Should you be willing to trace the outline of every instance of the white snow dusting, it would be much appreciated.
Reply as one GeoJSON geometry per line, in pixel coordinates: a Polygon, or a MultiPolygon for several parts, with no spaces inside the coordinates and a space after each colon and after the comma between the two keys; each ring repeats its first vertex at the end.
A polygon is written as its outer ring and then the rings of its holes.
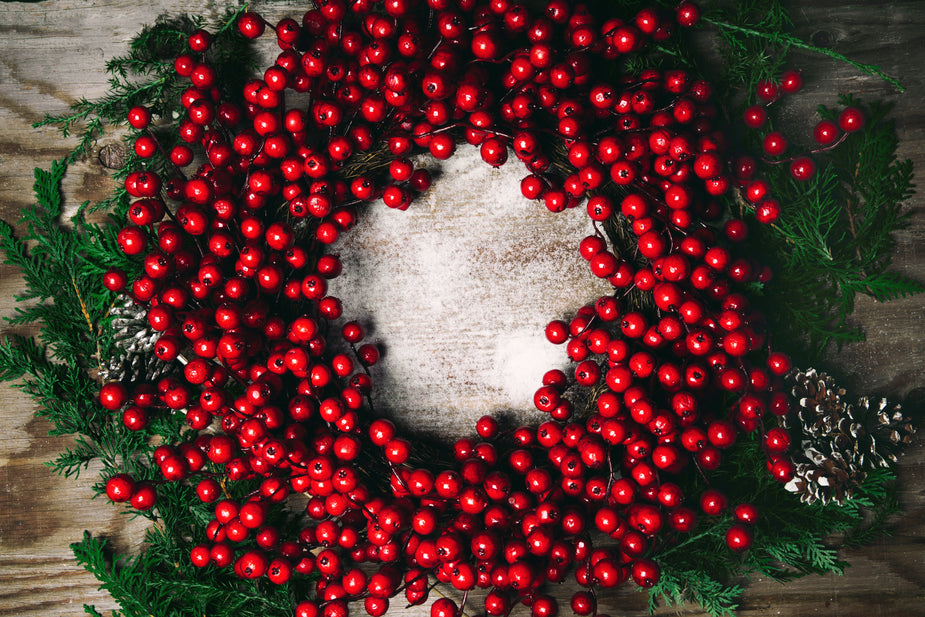
{"type": "Polygon", "coordinates": [[[435,184],[405,212],[391,210],[379,201],[361,210],[358,225],[332,247],[344,262],[344,274],[331,282],[330,293],[344,301],[345,319],[355,319],[366,325],[370,340],[382,344],[383,358],[373,371],[375,407],[421,430],[447,437],[471,434],[474,420],[487,413],[514,412],[523,420],[540,418],[531,400],[545,370],[566,365],[564,349],[546,342],[543,331],[548,320],[570,316],[583,304],[592,302],[609,287],[593,276],[576,250],[581,239],[593,231],[583,207],[556,214],[521,196],[519,184],[526,171],[516,159],[495,170],[482,162],[477,148],[462,145],[450,160],[438,163],[429,157],[421,162],[435,173],[435,184]]]}

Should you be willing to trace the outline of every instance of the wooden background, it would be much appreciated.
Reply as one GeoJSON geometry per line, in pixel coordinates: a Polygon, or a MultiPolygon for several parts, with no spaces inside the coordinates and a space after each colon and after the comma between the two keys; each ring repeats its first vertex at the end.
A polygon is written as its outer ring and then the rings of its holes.
{"type": "MultiPolygon", "coordinates": [[[[514,199],[505,206],[515,214],[501,216],[479,204],[487,193],[502,202],[521,171],[508,165],[509,171],[485,172],[466,183],[441,181],[438,196],[414,207],[401,222],[375,215],[363,233],[340,247],[345,260],[360,273],[358,283],[376,285],[375,303],[363,304],[364,295],[342,290],[348,310],[368,315],[389,351],[380,400],[392,399],[395,414],[428,430],[450,436],[469,433],[472,419],[488,411],[529,411],[527,393],[535,384],[532,348],[542,323],[596,297],[592,280],[562,255],[575,248],[561,238],[579,238],[581,223],[569,219],[539,224],[523,215],[544,216],[514,199]],[[529,268],[542,256],[550,257],[563,268],[552,277],[529,268]],[[437,223],[446,225],[442,237],[431,234],[437,223]],[[447,230],[460,239],[444,245],[447,230]],[[369,261],[370,246],[376,248],[377,262],[369,261]],[[509,349],[523,345],[529,352],[512,353],[509,349]],[[485,284],[486,274],[499,281],[485,284]]],[[[79,96],[96,97],[105,92],[104,61],[121,52],[133,33],[159,13],[184,11],[188,4],[175,0],[153,2],[50,0],[39,3],[0,3],[0,217],[12,222],[31,199],[32,170],[64,155],[72,145],[50,130],[32,130],[29,126],[46,112],[60,113],[79,96]]],[[[142,529],[109,504],[88,499],[93,469],[75,482],[51,475],[43,465],[69,441],[47,437],[48,424],[34,417],[31,402],[13,389],[0,389],[0,616],[78,615],[85,601],[104,611],[115,607],[93,578],[74,564],[68,548],[86,529],[109,538],[120,548],[137,547],[142,529]]],[[[895,116],[902,142],[900,156],[913,159],[919,171],[925,168],[925,80],[921,66],[925,46],[925,2],[816,0],[793,5],[796,33],[868,63],[875,63],[904,82],[906,94],[848,67],[817,57],[797,56],[808,86],[790,105],[794,134],[808,135],[812,110],[819,103],[835,104],[835,93],[848,92],[867,98],[883,97],[896,102],[895,116]]],[[[811,577],[783,586],[759,579],[749,582],[739,615],[753,617],[780,615],[885,616],[922,614],[925,600],[925,447],[920,440],[909,449],[899,468],[905,514],[892,522],[893,537],[844,555],[853,565],[844,576],[811,577]]],[[[855,386],[855,393],[879,393],[908,403],[920,416],[925,394],[925,296],[883,304],[860,301],[854,319],[866,329],[869,339],[832,356],[826,368],[855,386]]],[[[913,213],[911,228],[898,234],[897,270],[925,282],[925,198],[919,193],[908,204],[913,213]]],[[[110,187],[106,171],[94,156],[70,168],[65,185],[70,204],[104,196],[110,187]]],[[[615,615],[645,615],[645,596],[626,588],[603,600],[601,611],[615,615]]],[[[0,316],[12,315],[13,295],[23,287],[16,271],[0,266],[0,316]]],[[[305,10],[293,2],[253,3],[271,19],[305,10]]],[[[194,10],[218,15],[224,3],[207,2],[194,10]]],[[[685,606],[680,613],[694,616],[700,612],[685,606]]]]}

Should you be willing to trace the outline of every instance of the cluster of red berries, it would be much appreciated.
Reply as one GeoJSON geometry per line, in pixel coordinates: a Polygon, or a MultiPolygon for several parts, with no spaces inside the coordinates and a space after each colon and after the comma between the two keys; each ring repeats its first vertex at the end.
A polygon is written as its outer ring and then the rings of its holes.
{"type": "MultiPolygon", "coordinates": [[[[833,149],[845,140],[846,136],[863,128],[865,119],[862,111],[855,107],[847,107],[840,112],[837,122],[826,119],[819,121],[813,129],[813,138],[818,147],[806,154],[798,154],[787,156],[791,141],[781,130],[773,130],[762,135],[761,146],[769,164],[788,164],[791,177],[798,181],[809,181],[816,173],[816,164],[811,155],[833,149]]],[[[767,81],[763,82],[757,87],[756,94],[760,102],[748,107],[743,114],[743,123],[750,129],[759,130],[766,126],[769,119],[768,108],[784,95],[797,93],[803,86],[802,75],[797,70],[788,70],[782,74],[778,83],[767,81]]],[[[744,181],[751,180],[756,168],[756,162],[749,157],[742,157],[736,164],[736,173],[738,178],[744,181]]],[[[751,190],[746,191],[746,196],[751,202],[751,190]]],[[[775,208],[779,213],[779,204],[774,203],[775,208]]],[[[760,212],[756,209],[756,215],[761,216],[760,212]]],[[[752,180],[763,184],[762,180],[752,180]]]]}
{"type": "MultiPolygon", "coordinates": [[[[789,435],[781,428],[763,429],[765,412],[783,416],[790,408],[780,379],[791,367],[785,355],[769,351],[760,316],[736,287],[770,274],[735,250],[749,232],[744,221],[726,216],[716,198],[734,187],[708,84],[678,70],[601,79],[613,62],[698,21],[698,8],[684,1],[671,16],[646,8],[630,19],[599,19],[582,4],[550,0],[538,15],[516,0],[427,0],[426,7],[413,0],[322,0],[301,19],[268,24],[256,13],[244,13],[236,25],[250,39],[272,29],[281,50],[274,65],[244,87],[243,104],[223,95],[208,57],[212,37],[198,30],[174,68],[190,81],[172,146],[151,130],[152,115],[143,107],[129,111],[136,153],[144,160],[162,156],[174,167],[166,176],[141,168],[124,180],[132,202],[118,240],[122,252],[138,259],[143,273],[133,279],[114,269],[103,282],[146,308],[149,327],[161,334],[153,354],[179,370],[156,383],[109,383],[99,398],[131,430],[145,429],[152,413],[183,413],[196,439],[157,447],[152,458],[165,482],[195,482],[198,498],[214,506],[214,517],[190,557],[197,566],[231,567],[238,576],[280,582],[317,572],[317,596],[297,604],[298,617],[344,617],[350,601],[363,601],[367,614],[381,616],[398,593],[412,605],[426,601],[433,577],[460,590],[486,588],[485,613],[504,617],[518,601],[530,606],[533,617],[553,617],[559,609],[542,585],[573,575],[583,589],[570,598],[577,615],[596,614],[596,591],[628,581],[650,588],[661,576],[653,546],[693,530],[700,513],[713,517],[733,511],[726,542],[732,550],[748,550],[758,510],[712,489],[686,496],[676,479],[693,468],[708,477],[741,432],[761,432],[770,471],[780,481],[790,480],[789,435]],[[365,402],[378,352],[357,322],[344,323],[342,302],[327,293],[328,281],[341,273],[341,261],[324,250],[356,223],[359,204],[378,200],[401,210],[431,184],[427,170],[415,169],[409,155],[427,151],[439,160],[451,156],[460,138],[478,146],[488,165],[503,165],[510,150],[529,170],[520,188],[554,212],[584,204],[595,223],[619,217],[637,237],[638,255],[618,255],[601,234],[585,238],[579,247],[595,275],[611,281],[615,293],[546,328],[549,341],[566,344],[575,374],[549,370],[533,402],[552,417],[538,426],[504,431],[491,416],[477,422],[477,439],[461,438],[452,447],[456,465],[436,470],[410,464],[413,445],[386,419],[371,417],[365,402]],[[294,492],[309,496],[304,527],[292,538],[283,535],[273,516],[294,492]],[[387,489],[370,486],[360,468],[361,453],[378,456],[390,473],[387,489]],[[384,143],[391,163],[351,176],[349,162],[384,143]],[[623,297],[633,287],[650,295],[655,308],[627,309],[623,297]],[[569,394],[579,388],[593,393],[589,415],[578,416],[569,394]],[[253,481],[254,492],[241,502],[228,498],[225,485],[253,481]],[[552,164],[564,146],[567,162],[552,164]]],[[[154,485],[119,474],[107,480],[108,497],[147,510],[157,500],[154,485]]],[[[432,617],[455,617],[460,609],[445,597],[431,604],[432,617]]]]}

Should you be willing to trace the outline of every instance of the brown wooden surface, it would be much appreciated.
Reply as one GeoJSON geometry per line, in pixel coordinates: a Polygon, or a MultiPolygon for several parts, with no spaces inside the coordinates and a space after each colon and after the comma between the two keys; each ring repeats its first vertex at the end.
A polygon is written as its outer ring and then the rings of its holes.
{"type": "MultiPolygon", "coordinates": [[[[485,219],[487,211],[471,207],[485,201],[486,181],[493,196],[521,175],[511,164],[509,172],[479,176],[466,186],[447,184],[437,197],[406,212],[404,237],[395,238],[395,222],[376,223],[361,237],[345,240],[341,255],[363,274],[357,282],[378,284],[375,296],[340,292],[353,315],[370,315],[378,336],[389,344],[390,365],[380,401],[390,400],[395,414],[431,432],[452,435],[468,434],[472,419],[488,411],[529,409],[519,380],[531,358],[509,352],[512,346],[533,344],[529,329],[594,298],[593,284],[567,264],[547,278],[529,268],[540,258],[558,258],[579,223],[562,219],[551,233],[546,222],[521,214],[485,219]],[[419,256],[443,247],[436,232],[473,239],[453,242],[443,274],[419,256]],[[428,275],[447,293],[464,293],[465,301],[426,293],[428,275]],[[365,255],[376,248],[376,268],[394,268],[377,275],[365,255]],[[486,274],[500,282],[485,284],[486,274]]],[[[78,615],[87,601],[106,611],[115,605],[72,560],[67,545],[80,539],[84,529],[109,537],[120,548],[137,547],[142,528],[101,500],[89,501],[92,468],[77,481],[55,477],[42,465],[67,444],[67,438],[47,438],[48,424],[34,417],[31,402],[15,390],[0,389],[0,616],[78,615]]],[[[105,91],[104,60],[120,52],[130,36],[159,12],[186,10],[178,0],[156,2],[51,0],[41,3],[0,3],[0,217],[11,222],[30,201],[33,166],[45,166],[72,147],[52,130],[31,130],[29,125],[47,112],[60,112],[78,96],[97,97],[105,91]]],[[[925,168],[925,80],[921,67],[925,40],[925,1],[895,2],[816,0],[794,8],[797,32],[900,77],[909,91],[902,95],[880,81],[819,57],[800,56],[808,88],[792,105],[793,133],[807,135],[812,124],[809,113],[819,103],[834,104],[836,92],[894,99],[902,156],[913,159],[919,172],[925,168]]],[[[739,615],[753,617],[813,615],[865,616],[922,615],[925,607],[925,448],[920,441],[909,449],[899,468],[905,514],[893,521],[893,537],[844,555],[852,564],[845,576],[810,577],[784,586],[758,579],[748,585],[739,615]]],[[[854,319],[865,327],[869,339],[831,357],[827,368],[854,384],[856,392],[874,392],[911,402],[925,399],[925,299],[921,296],[884,304],[860,301],[854,319]]],[[[920,194],[909,201],[914,213],[911,229],[897,234],[896,270],[925,281],[925,198],[920,194]]],[[[110,186],[105,171],[94,157],[70,168],[65,185],[70,204],[103,196],[110,186]]],[[[624,588],[603,600],[601,609],[615,616],[645,614],[645,596],[624,588]]],[[[12,315],[12,295],[23,287],[15,269],[0,266],[0,316],[12,315]]],[[[296,2],[257,3],[269,17],[300,13],[296,2]]],[[[207,3],[194,10],[218,14],[221,3],[207,3]]],[[[685,607],[681,614],[700,614],[685,607]]]]}

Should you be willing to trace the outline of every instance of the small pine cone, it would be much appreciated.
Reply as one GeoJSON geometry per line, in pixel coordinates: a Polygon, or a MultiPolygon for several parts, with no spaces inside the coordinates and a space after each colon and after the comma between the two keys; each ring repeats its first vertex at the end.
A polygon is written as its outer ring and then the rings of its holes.
{"type": "Polygon", "coordinates": [[[793,372],[789,378],[793,383],[792,393],[798,404],[797,415],[801,422],[804,431],[812,435],[821,435],[830,433],[837,425],[839,420],[844,413],[845,405],[842,398],[845,394],[845,390],[835,386],[833,378],[825,373],[819,373],[813,368],[803,371],[793,372]]]}
{"type": "Polygon", "coordinates": [[[844,402],[845,390],[837,387],[830,376],[810,370],[792,373],[788,378],[793,384],[793,393],[798,402],[796,418],[787,418],[784,423],[795,432],[802,450],[793,454],[795,471],[794,478],[784,486],[792,492],[799,493],[802,501],[809,503],[817,501],[842,503],[852,495],[852,490],[863,481],[869,471],[897,461],[900,447],[910,442],[914,431],[911,421],[903,415],[900,405],[888,403],[886,399],[873,400],[862,396],[854,406],[844,402]]]}
{"type": "Polygon", "coordinates": [[[910,419],[904,415],[901,404],[891,404],[884,398],[873,400],[868,397],[861,397],[855,408],[854,416],[857,421],[863,423],[870,435],[870,439],[876,442],[872,449],[877,449],[880,455],[879,466],[887,466],[889,462],[897,462],[901,447],[912,442],[915,430],[910,419]]]}
{"type": "Polygon", "coordinates": [[[173,372],[173,366],[158,359],[152,352],[161,334],[152,330],[147,322],[147,310],[136,305],[130,299],[121,305],[113,307],[110,313],[114,316],[112,323],[115,351],[111,357],[103,361],[100,375],[103,380],[139,380],[153,382],[173,372]]]}

